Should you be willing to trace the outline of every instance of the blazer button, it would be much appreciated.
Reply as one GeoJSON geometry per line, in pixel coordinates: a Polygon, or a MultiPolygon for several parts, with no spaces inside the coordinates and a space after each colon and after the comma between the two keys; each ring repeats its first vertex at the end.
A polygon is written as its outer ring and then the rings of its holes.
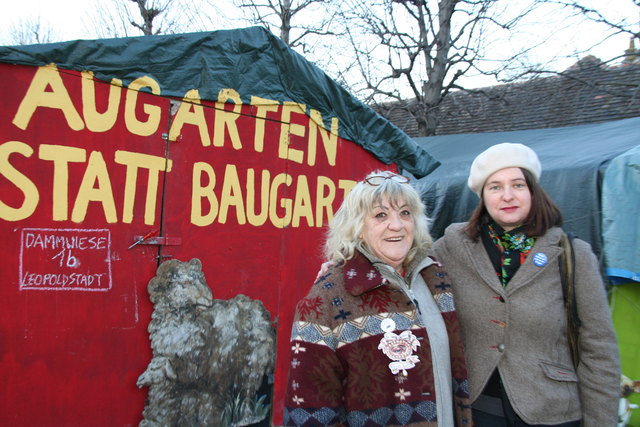
{"type": "Polygon", "coordinates": [[[498,351],[502,353],[505,349],[505,345],[501,343],[497,347],[498,351]]]}

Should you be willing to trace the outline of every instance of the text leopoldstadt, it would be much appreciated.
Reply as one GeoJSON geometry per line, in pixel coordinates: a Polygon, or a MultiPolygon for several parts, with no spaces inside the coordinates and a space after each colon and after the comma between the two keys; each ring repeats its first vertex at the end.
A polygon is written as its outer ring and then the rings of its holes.
{"type": "MultiPolygon", "coordinates": [[[[55,144],[38,144],[37,151],[24,141],[11,140],[0,144],[0,173],[11,182],[23,197],[22,203],[17,207],[0,200],[0,219],[18,221],[31,217],[37,209],[48,209],[41,205],[41,191],[31,178],[29,168],[17,168],[9,158],[14,154],[47,162],[53,166],[51,204],[51,220],[83,223],[90,204],[99,204],[107,223],[132,223],[142,209],[134,210],[137,192],[145,193],[144,224],[155,225],[161,173],[171,174],[172,159],[134,151],[116,150],[113,159],[104,157],[102,151],[55,144]],[[69,170],[72,164],[85,164],[86,168],[75,198],[69,183],[69,170]],[[111,177],[113,168],[125,168],[124,184],[119,186],[111,177]],[[137,178],[145,170],[148,176],[145,184],[137,178]],[[121,206],[116,206],[116,199],[122,200],[121,206]]],[[[235,223],[261,226],[268,222],[277,227],[299,227],[303,222],[312,227],[320,227],[333,216],[332,204],[337,196],[344,196],[356,182],[349,180],[334,180],[325,176],[294,176],[284,173],[273,174],[267,169],[258,170],[229,163],[214,166],[206,161],[195,161],[192,166],[190,222],[197,226],[206,226],[216,221],[223,224],[235,213],[235,223]],[[284,190],[293,197],[284,197],[284,190]]],[[[207,109],[215,115],[212,137],[198,91],[194,89],[187,92],[173,118],[168,137],[174,143],[186,128],[196,129],[202,146],[214,149],[230,145],[234,150],[251,150],[261,154],[265,147],[265,122],[279,123],[279,137],[277,143],[277,157],[303,165],[315,166],[318,158],[335,167],[338,144],[338,120],[333,118],[330,130],[325,130],[320,112],[311,109],[306,125],[301,124],[300,116],[305,114],[306,106],[291,102],[280,103],[256,97],[251,98],[253,137],[250,145],[240,139],[236,121],[242,106],[240,94],[231,89],[221,90],[214,108],[207,109]],[[306,150],[290,146],[291,135],[306,143],[306,150]],[[324,155],[317,155],[320,148],[324,155]]],[[[160,85],[147,75],[132,81],[125,90],[120,80],[113,79],[109,88],[108,105],[104,112],[97,112],[95,82],[91,72],[81,72],[80,80],[82,97],[82,116],[76,108],[58,69],[53,64],[38,68],[11,124],[24,131],[35,123],[34,114],[40,109],[58,110],[63,118],[55,126],[66,126],[75,131],[86,129],[94,133],[107,132],[122,120],[129,134],[146,137],[160,134],[161,106],[143,103],[140,109],[139,90],[143,88],[155,95],[160,95],[160,85]],[[126,94],[120,116],[122,91],[126,94]]]]}
{"type": "Polygon", "coordinates": [[[53,289],[99,291],[108,291],[112,286],[110,244],[110,231],[106,229],[65,229],[23,228],[21,235],[20,262],[20,289],[34,289],[49,290],[53,289]]]}

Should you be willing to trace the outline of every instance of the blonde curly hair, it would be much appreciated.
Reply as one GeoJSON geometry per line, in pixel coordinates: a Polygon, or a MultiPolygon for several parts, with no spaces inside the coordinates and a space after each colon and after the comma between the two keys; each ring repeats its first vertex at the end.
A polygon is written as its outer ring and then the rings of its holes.
{"type": "Polygon", "coordinates": [[[363,228],[366,215],[371,212],[375,204],[386,197],[392,206],[397,206],[401,198],[411,213],[414,223],[413,244],[404,263],[409,263],[419,249],[431,247],[432,239],[429,233],[429,220],[427,216],[425,207],[414,187],[408,183],[409,179],[388,171],[377,170],[368,174],[364,180],[357,183],[345,198],[342,204],[336,213],[330,225],[324,248],[324,253],[327,260],[344,261],[351,259],[357,249],[365,247],[364,242],[360,236],[363,228]],[[367,180],[373,181],[374,177],[378,177],[379,184],[370,184],[367,180]]]}

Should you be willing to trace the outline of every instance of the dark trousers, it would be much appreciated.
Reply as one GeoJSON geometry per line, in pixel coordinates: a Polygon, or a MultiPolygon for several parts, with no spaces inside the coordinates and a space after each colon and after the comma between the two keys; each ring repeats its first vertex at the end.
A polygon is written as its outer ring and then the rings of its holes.
{"type": "MultiPolygon", "coordinates": [[[[525,423],[515,412],[509,400],[497,370],[493,375],[484,391],[495,397],[499,397],[502,404],[502,416],[484,412],[478,409],[473,408],[473,419],[476,427],[528,427],[533,425],[525,423]]],[[[571,422],[553,425],[535,424],[538,427],[580,427],[581,421],[573,421],[571,422]]]]}
{"type": "MultiPolygon", "coordinates": [[[[473,420],[475,424],[475,427],[527,427],[532,425],[526,423],[514,413],[508,418],[494,415],[473,409],[473,420]]],[[[580,421],[574,421],[572,422],[558,424],[553,426],[540,424],[534,425],[537,427],[580,427],[580,421]]]]}

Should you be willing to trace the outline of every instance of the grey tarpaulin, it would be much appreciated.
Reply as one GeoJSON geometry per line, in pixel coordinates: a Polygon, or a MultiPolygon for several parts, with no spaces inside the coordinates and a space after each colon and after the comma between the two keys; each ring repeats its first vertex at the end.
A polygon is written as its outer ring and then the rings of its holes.
{"type": "MultiPolygon", "coordinates": [[[[493,144],[504,142],[517,142],[525,144],[537,152],[542,164],[541,183],[563,212],[566,230],[589,242],[598,256],[602,254],[602,223],[601,195],[602,175],[611,160],[640,144],[640,117],[616,121],[570,127],[494,133],[464,134],[417,138],[417,142],[439,160],[442,164],[434,173],[417,181],[417,187],[427,205],[429,215],[433,218],[432,231],[435,238],[440,237],[449,223],[467,221],[479,198],[467,188],[466,184],[469,168],[475,156],[493,144]]],[[[640,226],[637,209],[617,213],[625,218],[625,223],[637,233],[640,226]]],[[[610,191],[625,192],[614,187],[610,191]]]]}
{"type": "Polygon", "coordinates": [[[188,90],[198,89],[202,99],[217,101],[219,90],[227,88],[235,89],[241,96],[243,102],[249,103],[252,95],[281,102],[290,101],[303,104],[320,112],[328,130],[332,116],[340,120],[339,136],[362,146],[384,163],[393,163],[417,176],[425,176],[438,166],[438,162],[401,130],[358,100],[314,65],[291,49],[279,39],[261,27],[250,28],[199,33],[91,40],[79,40],[67,42],[24,46],[0,46],[0,62],[14,64],[38,66],[54,63],[60,68],[81,71],[92,71],[98,79],[109,81],[114,78],[121,79],[126,87],[134,79],[145,75],[151,77],[160,84],[163,96],[182,98],[188,90]]]}
{"type": "Polygon", "coordinates": [[[605,171],[602,186],[602,206],[604,250],[606,265],[607,276],[620,278],[624,281],[632,280],[640,283],[640,145],[614,158],[605,171]]]}

